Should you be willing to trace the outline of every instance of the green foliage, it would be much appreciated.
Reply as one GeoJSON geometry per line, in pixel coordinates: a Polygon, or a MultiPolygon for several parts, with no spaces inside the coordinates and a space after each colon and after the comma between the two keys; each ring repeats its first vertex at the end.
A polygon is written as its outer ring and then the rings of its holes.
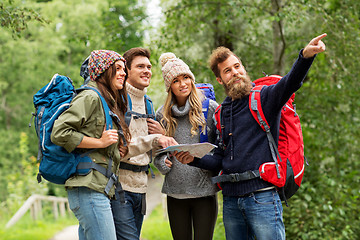
{"type": "MultiPolygon", "coordinates": [[[[116,52],[130,47],[129,42],[133,44],[141,44],[143,34],[137,35],[137,39],[133,38],[118,46],[112,42],[108,35],[111,25],[115,24],[119,26],[113,31],[122,31],[118,14],[131,15],[134,19],[130,21],[136,22],[139,18],[134,18],[144,10],[136,1],[129,1],[126,7],[114,4],[122,11],[113,12],[110,6],[114,1],[99,1],[95,0],[77,1],[63,0],[41,1],[34,0],[24,1],[13,0],[0,3],[0,18],[2,26],[0,30],[0,136],[1,145],[0,166],[0,205],[4,211],[0,211],[0,218],[7,216],[7,212],[13,215],[29,196],[36,193],[60,196],[67,196],[63,186],[51,184],[45,181],[38,184],[36,178],[38,163],[36,159],[38,146],[37,138],[33,127],[27,128],[33,111],[32,96],[49,81],[55,73],[69,76],[73,80],[75,87],[79,87],[84,80],[79,76],[81,62],[95,49],[103,49],[111,45],[116,52]],[[12,38],[13,30],[18,34],[18,38],[12,38]],[[133,8],[140,8],[137,12],[128,12],[133,8]]],[[[142,26],[136,23],[131,25],[131,32],[142,26]]]]}
{"type": "Polygon", "coordinates": [[[315,4],[308,10],[321,14],[326,20],[322,27],[330,35],[324,40],[327,45],[327,52],[318,56],[309,74],[307,81],[298,93],[296,99],[299,114],[302,118],[306,155],[309,160],[310,166],[306,168],[304,179],[304,185],[294,199],[290,200],[291,207],[285,210],[285,218],[287,230],[287,236],[291,239],[357,239],[360,233],[359,226],[360,221],[359,214],[359,200],[360,192],[359,187],[360,179],[359,174],[360,164],[358,160],[360,153],[358,148],[360,132],[358,127],[360,118],[358,92],[360,85],[356,78],[360,73],[358,68],[353,64],[357,55],[355,50],[360,42],[359,35],[359,30],[356,26],[360,24],[359,17],[359,3],[351,1],[338,5],[336,1],[322,1],[324,4],[315,4]],[[297,220],[293,219],[297,215],[297,220]]]}
{"type": "Polygon", "coordinates": [[[16,212],[19,207],[23,204],[25,200],[33,194],[47,194],[47,186],[42,184],[41,186],[36,183],[37,166],[35,157],[29,155],[28,146],[29,144],[27,135],[23,131],[20,136],[18,148],[20,159],[19,169],[13,174],[7,176],[8,183],[7,187],[8,195],[6,201],[9,212],[16,212]]]}
{"type": "Polygon", "coordinates": [[[121,54],[130,48],[142,46],[145,32],[146,28],[149,28],[149,24],[146,23],[147,16],[145,13],[145,6],[140,2],[136,0],[125,0],[121,1],[109,1],[109,8],[103,12],[102,17],[104,24],[105,30],[107,34],[107,40],[105,45],[106,49],[112,49],[117,50],[121,54]]]}
{"type": "Polygon", "coordinates": [[[0,3],[0,25],[11,30],[14,36],[19,36],[21,32],[27,28],[29,22],[34,20],[43,23],[49,22],[45,19],[37,12],[33,9],[25,7],[15,6],[13,4],[14,0],[9,0],[0,3]]]}

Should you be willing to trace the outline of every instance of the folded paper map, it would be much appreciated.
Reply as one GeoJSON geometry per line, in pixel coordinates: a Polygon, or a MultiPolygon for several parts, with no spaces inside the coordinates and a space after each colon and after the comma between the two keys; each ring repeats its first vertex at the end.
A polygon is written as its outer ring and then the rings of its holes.
{"type": "Polygon", "coordinates": [[[157,155],[161,153],[172,152],[176,151],[181,152],[181,151],[185,152],[189,152],[190,154],[191,155],[195,157],[201,158],[204,156],[216,147],[218,147],[216,145],[209,143],[198,143],[196,144],[181,144],[172,146],[162,149],[156,151],[156,153],[157,155]]]}

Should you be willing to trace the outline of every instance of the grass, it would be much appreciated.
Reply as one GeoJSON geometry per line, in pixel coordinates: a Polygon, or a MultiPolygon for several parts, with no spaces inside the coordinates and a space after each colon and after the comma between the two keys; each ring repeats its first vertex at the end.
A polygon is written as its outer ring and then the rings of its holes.
{"type": "Polygon", "coordinates": [[[27,213],[14,225],[6,230],[5,228],[6,220],[0,220],[1,225],[0,230],[0,239],[3,240],[46,240],[50,239],[58,232],[62,230],[67,226],[79,224],[77,220],[72,213],[67,213],[67,217],[59,217],[56,221],[52,215],[45,216],[42,220],[33,221],[29,213],[27,213]]]}
{"type": "Polygon", "coordinates": [[[167,240],[172,239],[172,237],[171,232],[166,212],[164,216],[164,212],[162,206],[163,205],[160,205],[154,209],[148,218],[144,221],[141,233],[141,240],[167,240]]]}

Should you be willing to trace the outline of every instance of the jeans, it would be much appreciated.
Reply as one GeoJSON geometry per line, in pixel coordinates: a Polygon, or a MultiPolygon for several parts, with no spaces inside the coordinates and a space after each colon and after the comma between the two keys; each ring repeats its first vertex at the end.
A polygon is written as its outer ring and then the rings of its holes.
{"type": "Polygon", "coordinates": [[[76,188],[67,189],[69,204],[70,208],[74,213],[79,222],[79,240],[116,240],[115,227],[109,198],[104,194],[85,187],[74,187],[76,188]]]}
{"type": "Polygon", "coordinates": [[[246,240],[250,239],[265,240],[271,239],[274,240],[281,240],[285,239],[285,228],[282,215],[283,210],[280,198],[276,190],[271,188],[271,190],[256,192],[244,197],[235,197],[223,196],[223,219],[226,237],[227,240],[246,240]]]}
{"type": "Polygon", "coordinates": [[[119,197],[116,192],[116,200],[111,200],[111,204],[114,220],[116,231],[117,240],[139,240],[142,225],[144,216],[142,212],[142,208],[145,203],[145,193],[136,193],[125,191],[125,203],[120,202],[119,197]]]}

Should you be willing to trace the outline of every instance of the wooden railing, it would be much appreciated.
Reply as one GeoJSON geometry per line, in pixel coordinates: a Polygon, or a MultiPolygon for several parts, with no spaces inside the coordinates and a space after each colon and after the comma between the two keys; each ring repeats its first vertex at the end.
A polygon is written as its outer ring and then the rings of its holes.
{"type": "Polygon", "coordinates": [[[59,212],[60,212],[60,216],[65,216],[66,212],[66,207],[69,212],[70,210],[67,198],[61,197],[49,196],[35,195],[37,194],[30,196],[22,206],[8,222],[6,225],[6,228],[13,226],[16,222],[20,220],[23,215],[30,209],[30,213],[33,219],[37,220],[43,217],[42,214],[42,201],[45,201],[52,202],[52,211],[56,220],[59,216],[59,212]]]}

